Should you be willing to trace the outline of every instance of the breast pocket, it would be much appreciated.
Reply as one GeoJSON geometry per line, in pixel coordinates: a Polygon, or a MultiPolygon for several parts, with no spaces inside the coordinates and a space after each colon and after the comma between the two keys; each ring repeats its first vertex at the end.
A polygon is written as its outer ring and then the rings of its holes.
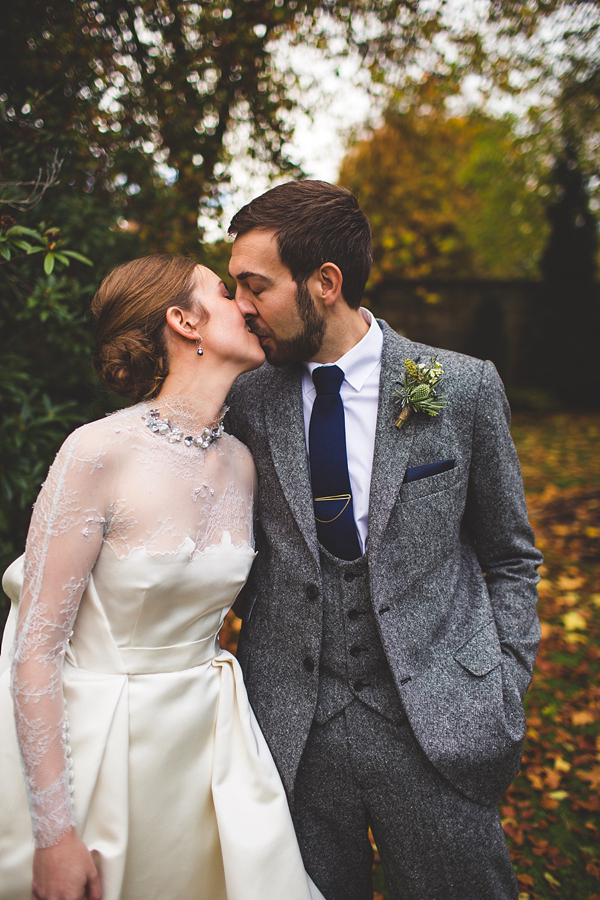
{"type": "Polygon", "coordinates": [[[415,480],[406,481],[402,484],[399,495],[402,502],[408,502],[430,496],[436,493],[448,490],[455,486],[459,480],[459,467],[455,464],[453,467],[439,473],[430,475],[426,475],[415,480]]]}

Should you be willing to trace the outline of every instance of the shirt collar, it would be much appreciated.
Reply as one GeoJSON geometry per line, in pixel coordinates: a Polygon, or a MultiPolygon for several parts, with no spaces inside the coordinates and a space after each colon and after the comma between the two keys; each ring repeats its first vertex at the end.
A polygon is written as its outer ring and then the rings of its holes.
{"type": "MultiPolygon", "coordinates": [[[[343,370],[345,379],[355,391],[360,391],[368,378],[381,361],[383,342],[383,334],[375,318],[368,310],[361,308],[360,312],[365,320],[371,324],[364,337],[353,347],[334,363],[343,370]]],[[[323,363],[309,362],[304,364],[308,371],[311,382],[313,370],[323,363]]]]}

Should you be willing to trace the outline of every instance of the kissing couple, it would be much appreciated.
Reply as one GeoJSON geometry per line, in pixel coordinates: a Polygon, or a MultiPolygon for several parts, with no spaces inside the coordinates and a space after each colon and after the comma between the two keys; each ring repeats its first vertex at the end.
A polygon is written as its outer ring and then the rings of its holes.
{"type": "Polygon", "coordinates": [[[13,603],[3,642],[0,693],[0,900],[372,900],[373,831],[392,900],[516,900],[518,892],[496,805],[518,770],[526,727],[522,707],[537,649],[536,570],[541,561],[528,520],[505,394],[493,364],[409,341],[360,306],[372,259],[370,225],[350,191],[317,180],[281,184],[244,206],[231,220],[233,298],[219,276],[189,258],[154,255],[119,266],[104,278],[92,302],[98,374],[112,390],[135,404],[74,431],[61,447],[35,504],[24,557],[8,568],[3,584],[13,603]],[[243,619],[237,660],[219,646],[218,631],[232,603],[243,619]]]}

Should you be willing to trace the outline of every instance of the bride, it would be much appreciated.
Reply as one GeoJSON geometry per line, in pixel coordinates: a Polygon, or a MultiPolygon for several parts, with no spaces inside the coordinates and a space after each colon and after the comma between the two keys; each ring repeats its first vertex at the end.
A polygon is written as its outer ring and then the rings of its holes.
{"type": "Polygon", "coordinates": [[[262,365],[264,353],[217,275],[189,259],[156,255],[119,266],[104,279],[91,305],[97,328],[96,370],[119,395],[150,399],[77,429],[62,445],[35,505],[26,546],[22,590],[16,561],[8,571],[4,584],[13,601],[20,599],[11,671],[5,642],[0,690],[0,900],[307,900],[322,897],[304,871],[280,779],[249,705],[237,661],[218,645],[218,632],[253,563],[252,511],[256,472],[248,449],[223,431],[223,402],[236,376],[262,365]]]}

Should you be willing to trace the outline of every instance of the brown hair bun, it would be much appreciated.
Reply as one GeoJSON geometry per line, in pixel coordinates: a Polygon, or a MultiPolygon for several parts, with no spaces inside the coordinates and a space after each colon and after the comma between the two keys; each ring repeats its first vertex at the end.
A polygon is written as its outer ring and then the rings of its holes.
{"type": "Polygon", "coordinates": [[[156,396],[169,370],[167,349],[164,334],[167,308],[176,305],[187,311],[191,308],[192,275],[197,263],[190,258],[156,254],[118,266],[104,278],[92,301],[91,310],[96,329],[96,347],[93,360],[98,376],[118,395],[138,399],[156,396]]]}

